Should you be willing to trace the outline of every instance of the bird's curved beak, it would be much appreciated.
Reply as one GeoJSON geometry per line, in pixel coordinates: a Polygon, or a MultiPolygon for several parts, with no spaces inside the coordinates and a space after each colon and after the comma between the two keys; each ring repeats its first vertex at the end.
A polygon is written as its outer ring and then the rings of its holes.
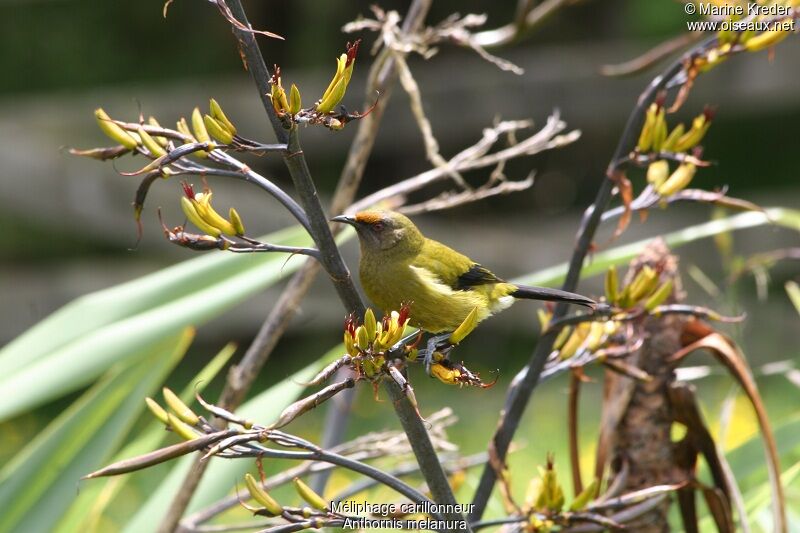
{"type": "Polygon", "coordinates": [[[340,216],[333,217],[330,221],[343,223],[348,224],[354,226],[356,226],[357,223],[354,217],[349,216],[345,215],[338,215],[340,216]]]}

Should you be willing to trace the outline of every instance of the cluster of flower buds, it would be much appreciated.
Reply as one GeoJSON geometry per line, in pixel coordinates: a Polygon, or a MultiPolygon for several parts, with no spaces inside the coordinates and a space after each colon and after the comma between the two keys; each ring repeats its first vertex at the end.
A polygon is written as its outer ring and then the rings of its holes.
{"type": "Polygon", "coordinates": [[[185,404],[171,389],[164,387],[162,391],[163,397],[169,411],[165,410],[159,403],[149,397],[145,398],[146,405],[154,416],[177,435],[185,440],[193,440],[205,434],[194,428],[199,425],[201,421],[200,417],[185,404]]]}
{"type": "Polygon", "coordinates": [[[766,2],[762,1],[755,12],[749,9],[734,13],[723,25],[718,35],[721,51],[725,54],[725,47],[731,47],[740,44],[748,51],[755,52],[773,47],[791,34],[794,29],[794,19],[798,16],[793,8],[800,8],[800,0],[774,0],[766,2]],[[746,16],[752,16],[751,20],[741,21],[746,16]],[[764,30],[759,33],[757,27],[764,30]]]}
{"type": "Polygon", "coordinates": [[[321,124],[331,129],[336,130],[342,129],[349,119],[362,117],[358,114],[350,115],[335,115],[334,110],[343,99],[352,75],[359,46],[360,39],[351,44],[347,42],[346,51],[339,56],[336,61],[337,67],[333,77],[323,95],[310,109],[303,109],[300,91],[294,83],[290,87],[288,95],[283,86],[280,68],[276,65],[270,82],[271,88],[269,96],[276,114],[281,118],[294,122],[302,122],[321,124]]]}
{"type": "Polygon", "coordinates": [[[690,151],[699,152],[699,144],[707,133],[713,118],[713,111],[707,106],[702,113],[693,119],[692,123],[688,130],[682,122],[669,131],[666,120],[666,111],[661,100],[651,104],[646,113],[645,121],[635,150],[640,154],[653,153],[656,160],[650,163],[647,170],[647,181],[659,195],[664,197],[672,195],[687,187],[695,176],[697,165],[694,157],[688,157],[690,151]],[[661,153],[668,153],[674,156],[683,155],[683,160],[673,172],[668,161],[657,156],[661,153]]]}
{"type": "MultiPolygon", "coordinates": [[[[563,511],[566,503],[563,489],[558,479],[552,455],[548,454],[546,467],[538,467],[539,475],[530,480],[526,494],[524,510],[530,514],[530,523],[534,531],[550,531],[557,521],[552,519],[563,511]]],[[[595,479],[578,494],[569,506],[568,511],[573,512],[583,511],[597,495],[598,483],[595,479]]]]}
{"type": "MultiPolygon", "coordinates": [[[[586,352],[594,353],[607,344],[610,339],[616,334],[620,327],[620,322],[613,320],[593,321],[582,322],[574,326],[567,326],[562,329],[554,342],[553,348],[558,351],[558,359],[563,360],[569,359],[580,353],[586,352]]],[[[549,317],[540,316],[540,322],[546,325],[549,321],[549,317]]]]}
{"type": "Polygon", "coordinates": [[[289,515],[295,515],[296,521],[312,519],[308,527],[315,528],[323,527],[325,518],[332,517],[331,510],[326,500],[298,477],[294,477],[293,482],[296,492],[310,507],[284,507],[272,496],[267,492],[262,483],[258,482],[255,477],[248,473],[245,476],[245,484],[251,497],[261,507],[254,507],[241,503],[245,508],[257,515],[271,517],[289,515]]]}
{"type": "Polygon", "coordinates": [[[606,298],[609,303],[623,309],[628,309],[641,304],[644,310],[651,311],[663,303],[673,294],[673,280],[669,278],[662,282],[658,271],[648,265],[644,265],[627,285],[620,289],[616,267],[609,267],[605,280],[605,286],[606,298]]]}
{"type": "Polygon", "coordinates": [[[347,353],[354,357],[368,352],[379,353],[388,350],[401,340],[409,319],[410,309],[409,304],[404,304],[399,311],[393,311],[379,322],[370,308],[365,311],[363,324],[357,326],[353,315],[349,316],[345,321],[344,342],[347,353]]]}
{"type": "Polygon", "coordinates": [[[231,207],[229,211],[229,219],[224,218],[211,206],[212,192],[208,187],[204,187],[202,192],[196,194],[191,184],[184,181],[182,184],[185,195],[181,199],[181,207],[188,220],[206,234],[214,237],[218,237],[223,234],[231,236],[243,236],[245,232],[242,220],[235,208],[231,207]]]}
{"type": "Polygon", "coordinates": [[[207,150],[200,150],[194,153],[201,158],[206,158],[209,151],[218,148],[217,143],[224,145],[233,144],[237,131],[233,123],[229,120],[216,100],[211,98],[209,108],[210,114],[202,114],[198,107],[194,108],[191,117],[191,130],[187,121],[183,116],[176,124],[176,128],[184,137],[185,143],[207,143],[207,150]]]}
{"type": "Polygon", "coordinates": [[[283,116],[287,114],[292,116],[297,114],[302,108],[301,96],[296,85],[292,84],[290,90],[290,94],[288,99],[282,84],[281,71],[277,64],[274,68],[274,72],[270,81],[271,87],[271,92],[269,96],[272,102],[274,110],[278,116],[283,116]]]}
{"type": "MultiPolygon", "coordinates": [[[[346,352],[352,357],[357,357],[367,355],[372,357],[364,358],[361,362],[361,369],[367,377],[375,376],[380,370],[383,365],[385,352],[393,347],[402,339],[405,328],[409,321],[410,305],[404,304],[399,311],[394,311],[383,317],[382,321],[377,321],[374,313],[370,308],[365,311],[363,324],[358,325],[356,319],[351,315],[345,320],[344,331],[344,343],[346,352]]],[[[408,347],[407,353],[410,358],[415,358],[416,352],[415,348],[408,347]]]]}
{"type": "MultiPolygon", "coordinates": [[[[73,151],[74,153],[104,159],[118,156],[131,151],[138,151],[157,161],[166,155],[170,149],[169,138],[157,134],[153,131],[165,131],[152,115],[146,123],[132,124],[116,121],[109,116],[101,107],[94,111],[96,120],[102,132],[121,146],[108,149],[73,151]]],[[[226,115],[217,101],[212,98],[209,105],[209,114],[202,114],[198,107],[194,108],[191,117],[191,129],[185,117],[176,122],[177,132],[171,132],[177,137],[181,137],[184,143],[198,143],[205,144],[193,154],[201,158],[206,158],[209,152],[219,147],[218,145],[231,145],[236,139],[236,128],[226,115]]],[[[170,168],[162,168],[162,175],[167,178],[171,173],[170,168]]]]}
{"type": "Polygon", "coordinates": [[[700,71],[705,72],[724,62],[732,53],[740,51],[757,52],[767,49],[771,49],[794,32],[800,6],[800,0],[776,0],[771,2],[761,1],[746,9],[740,5],[735,13],[720,24],[721,28],[717,35],[717,44],[704,54],[693,58],[693,67],[700,71]],[[759,13],[754,16],[751,11],[753,8],[759,13]]]}

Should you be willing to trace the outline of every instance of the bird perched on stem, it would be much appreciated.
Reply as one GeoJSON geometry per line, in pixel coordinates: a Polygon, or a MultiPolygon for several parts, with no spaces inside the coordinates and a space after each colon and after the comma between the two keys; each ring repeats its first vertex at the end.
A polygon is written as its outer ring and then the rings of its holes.
{"type": "Polygon", "coordinates": [[[339,215],[331,220],[354,225],[360,242],[360,279],[365,292],[372,301],[386,311],[399,309],[404,302],[412,302],[410,324],[430,333],[452,332],[459,326],[473,309],[477,308],[477,317],[479,321],[507,308],[517,299],[528,299],[564,302],[595,308],[597,304],[594,300],[577,294],[554,289],[519,285],[506,282],[473,260],[441,243],[425,237],[410,219],[398,212],[370,210],[357,213],[354,217],[339,215]]]}

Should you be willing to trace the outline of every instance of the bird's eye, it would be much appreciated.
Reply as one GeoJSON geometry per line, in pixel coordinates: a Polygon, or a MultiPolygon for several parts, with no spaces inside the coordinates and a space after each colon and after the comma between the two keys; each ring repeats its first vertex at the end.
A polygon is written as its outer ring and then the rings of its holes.
{"type": "Polygon", "coordinates": [[[382,231],[384,227],[384,224],[381,222],[377,222],[372,225],[372,226],[375,231],[382,231]]]}

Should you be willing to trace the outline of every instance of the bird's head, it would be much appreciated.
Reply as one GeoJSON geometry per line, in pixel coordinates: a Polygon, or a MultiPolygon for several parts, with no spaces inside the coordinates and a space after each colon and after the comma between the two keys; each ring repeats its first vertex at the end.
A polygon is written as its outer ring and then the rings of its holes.
{"type": "Polygon", "coordinates": [[[405,216],[397,212],[380,210],[368,210],[357,213],[353,216],[340,215],[331,220],[352,225],[356,230],[363,252],[392,250],[398,252],[416,252],[423,243],[424,238],[412,221],[405,216]]]}

